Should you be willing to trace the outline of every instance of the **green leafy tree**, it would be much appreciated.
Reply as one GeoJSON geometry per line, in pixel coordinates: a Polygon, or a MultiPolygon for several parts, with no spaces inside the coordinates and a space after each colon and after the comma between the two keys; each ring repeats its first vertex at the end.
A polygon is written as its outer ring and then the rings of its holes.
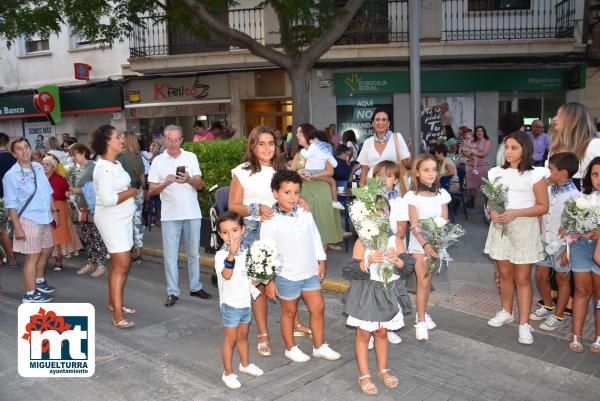
{"type": "Polygon", "coordinates": [[[144,0],[4,0],[0,11],[0,35],[10,42],[21,35],[29,36],[38,35],[46,37],[61,30],[61,23],[68,23],[76,33],[91,40],[108,43],[126,38],[136,26],[144,25],[144,16],[151,16],[157,19],[167,19],[170,23],[181,24],[200,37],[207,38],[209,31],[226,39],[233,45],[247,49],[254,54],[282,68],[289,76],[292,88],[293,117],[296,124],[309,121],[310,72],[317,61],[343,34],[354,16],[366,0],[264,0],[261,6],[271,6],[278,18],[281,45],[277,47],[265,46],[248,35],[230,27],[221,16],[236,1],[228,0],[172,0],[166,1],[144,0]]]}

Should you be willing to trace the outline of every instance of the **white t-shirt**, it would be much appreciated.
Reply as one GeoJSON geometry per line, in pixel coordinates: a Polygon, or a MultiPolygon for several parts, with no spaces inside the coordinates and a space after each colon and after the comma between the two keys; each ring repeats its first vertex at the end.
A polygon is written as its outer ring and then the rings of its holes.
{"type": "Polygon", "coordinates": [[[396,198],[389,200],[390,206],[390,213],[389,220],[391,229],[394,234],[398,233],[397,232],[397,222],[409,221],[408,206],[406,202],[402,197],[398,196],[396,198]]]}
{"type": "MultiPolygon", "coordinates": [[[[185,183],[185,184],[174,182],[160,192],[160,196],[162,204],[161,211],[161,221],[184,220],[202,218],[199,204],[197,191],[191,184],[185,183]]],[[[167,175],[171,174],[175,175],[177,167],[181,166],[185,166],[185,171],[191,176],[203,176],[199,167],[198,159],[195,154],[181,149],[179,156],[175,158],[171,157],[167,152],[164,152],[154,158],[151,165],[148,176],[148,182],[158,184],[163,183],[166,179],[167,175]]]]}
{"type": "Polygon", "coordinates": [[[577,173],[572,177],[582,179],[584,176],[587,168],[589,164],[595,157],[600,156],[600,138],[593,138],[589,143],[584,155],[579,164],[579,169],[577,173]]]}
{"type": "Polygon", "coordinates": [[[229,252],[224,250],[219,250],[215,255],[214,260],[215,270],[218,279],[219,299],[220,305],[225,304],[231,307],[238,308],[251,307],[251,283],[246,272],[246,251],[239,252],[235,257],[235,265],[232,276],[229,280],[225,280],[221,274],[224,269],[224,262],[229,252]]]}
{"type": "Polygon", "coordinates": [[[404,197],[404,201],[408,204],[416,207],[419,220],[438,217],[442,216],[442,205],[447,204],[451,201],[451,195],[444,189],[440,189],[440,193],[438,195],[431,197],[417,194],[413,191],[407,192],[404,197]]]}
{"type": "Polygon", "coordinates": [[[533,190],[534,185],[549,174],[548,168],[540,167],[535,167],[520,174],[517,169],[511,168],[494,167],[488,171],[488,179],[492,181],[499,177],[502,184],[508,187],[508,201],[506,207],[508,209],[522,209],[531,207],[535,205],[535,196],[533,190]]]}
{"type": "Polygon", "coordinates": [[[148,151],[142,151],[141,154],[144,167],[144,174],[147,175],[148,175],[151,163],[152,157],[152,153],[148,151]]]}
{"type": "Polygon", "coordinates": [[[337,167],[337,162],[334,157],[332,153],[322,149],[317,142],[314,142],[309,145],[308,149],[300,149],[300,155],[306,159],[305,169],[310,170],[324,170],[326,162],[328,161],[332,164],[333,168],[337,167]]]}
{"type": "Polygon", "coordinates": [[[265,221],[261,224],[260,240],[271,239],[277,244],[281,265],[278,275],[286,279],[295,281],[307,279],[317,274],[318,270],[318,261],[326,260],[326,255],[323,248],[320,235],[311,213],[300,209],[295,217],[275,213],[272,219],[265,221]]]}
{"type": "MultiPolygon", "coordinates": [[[[243,188],[243,199],[242,203],[247,206],[251,204],[256,203],[270,207],[272,207],[276,201],[271,190],[271,181],[276,171],[271,167],[262,166],[259,172],[252,174],[250,170],[245,168],[247,164],[243,163],[231,170],[232,176],[235,176],[239,181],[243,188]]],[[[249,219],[255,219],[251,216],[248,216],[249,219]]]]}
{"type": "MultiPolygon", "coordinates": [[[[397,159],[395,142],[392,136],[387,142],[386,146],[380,155],[375,148],[375,138],[372,136],[365,140],[361,151],[356,160],[362,165],[367,165],[369,169],[368,177],[372,177],[374,166],[380,162],[386,160],[392,161],[399,163],[397,159]]],[[[400,158],[405,159],[411,156],[407,146],[401,134],[399,133],[395,133],[398,139],[400,158]]]]}

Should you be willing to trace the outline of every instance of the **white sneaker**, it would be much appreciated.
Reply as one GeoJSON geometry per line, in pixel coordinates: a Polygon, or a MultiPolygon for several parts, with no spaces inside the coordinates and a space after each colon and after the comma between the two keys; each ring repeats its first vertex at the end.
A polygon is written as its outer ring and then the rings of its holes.
{"type": "Polygon", "coordinates": [[[501,311],[497,312],[497,314],[487,322],[489,326],[496,327],[500,327],[504,325],[504,324],[511,323],[514,321],[514,316],[503,309],[501,311]]]}
{"type": "Polygon", "coordinates": [[[402,341],[401,337],[394,332],[392,331],[388,331],[387,334],[387,338],[389,343],[394,344],[400,344],[402,341]]]}
{"type": "Polygon", "coordinates": [[[239,371],[253,376],[261,376],[264,374],[263,370],[258,367],[254,364],[250,363],[247,367],[243,367],[241,363],[239,365],[239,371]]]}
{"type": "Polygon", "coordinates": [[[519,325],[519,331],[518,329],[519,336],[518,341],[522,344],[529,345],[533,343],[533,338],[532,334],[533,330],[532,326],[528,324],[522,324],[524,325],[519,325]]]}
{"type": "Polygon", "coordinates": [[[317,349],[313,347],[313,357],[319,358],[323,358],[332,361],[337,360],[342,357],[339,353],[333,350],[325,343],[323,343],[321,347],[317,349]]]}
{"type": "Polygon", "coordinates": [[[341,210],[345,210],[345,208],[339,201],[336,201],[332,202],[333,209],[334,208],[341,210]]]}
{"type": "Polygon", "coordinates": [[[415,327],[415,331],[416,339],[419,341],[423,341],[428,340],[428,332],[427,323],[425,322],[419,322],[413,327],[415,327]]]}
{"type": "Polygon", "coordinates": [[[225,383],[228,388],[233,389],[238,389],[241,387],[241,383],[237,380],[237,375],[233,374],[231,374],[227,376],[223,373],[222,377],[222,381],[225,383]]]}
{"type": "Polygon", "coordinates": [[[368,346],[368,349],[371,350],[374,348],[374,337],[375,336],[371,335],[368,346]]]}
{"type": "Polygon", "coordinates": [[[432,330],[436,328],[437,327],[436,323],[432,320],[431,316],[426,313],[425,316],[425,321],[427,324],[427,326],[428,330],[432,330]]]}
{"type": "Polygon", "coordinates": [[[298,363],[306,362],[310,360],[310,356],[307,355],[300,350],[297,346],[293,346],[289,351],[287,350],[285,351],[285,355],[286,357],[294,362],[300,362],[298,363]]]}

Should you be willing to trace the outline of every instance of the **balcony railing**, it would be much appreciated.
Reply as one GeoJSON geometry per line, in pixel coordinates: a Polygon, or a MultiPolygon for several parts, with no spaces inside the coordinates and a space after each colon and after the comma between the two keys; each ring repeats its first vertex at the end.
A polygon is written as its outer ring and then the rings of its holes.
{"type": "Polygon", "coordinates": [[[574,32],[575,22],[575,0],[442,0],[443,14],[442,39],[447,41],[464,40],[532,39],[543,38],[572,37],[574,32]]]}
{"type": "MultiPolygon", "coordinates": [[[[227,50],[231,49],[231,44],[229,40],[210,33],[203,39],[196,34],[191,32],[183,26],[175,24],[170,24],[165,21],[159,21],[149,17],[143,18],[144,26],[137,26],[132,33],[130,40],[130,57],[135,58],[171,54],[180,54],[227,50]]],[[[264,20],[262,8],[254,8],[250,9],[232,9],[217,18],[227,21],[231,28],[244,32],[254,39],[262,43],[264,42],[263,24],[264,20]]]]}
{"type": "Polygon", "coordinates": [[[397,42],[403,42],[408,41],[408,0],[390,0],[386,1],[368,0],[357,13],[349,25],[346,31],[336,44],[340,45],[367,44],[397,42]]]}

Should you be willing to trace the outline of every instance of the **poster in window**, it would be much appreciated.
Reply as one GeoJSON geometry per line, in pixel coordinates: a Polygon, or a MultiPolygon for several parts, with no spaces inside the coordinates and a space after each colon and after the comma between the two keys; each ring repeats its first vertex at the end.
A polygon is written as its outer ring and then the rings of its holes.
{"type": "Polygon", "coordinates": [[[336,103],[337,121],[338,132],[341,134],[350,129],[355,132],[357,140],[361,143],[375,133],[371,123],[371,119],[375,110],[380,107],[387,111],[391,124],[393,121],[393,100],[391,95],[374,95],[372,96],[359,96],[337,97],[336,103]]]}

